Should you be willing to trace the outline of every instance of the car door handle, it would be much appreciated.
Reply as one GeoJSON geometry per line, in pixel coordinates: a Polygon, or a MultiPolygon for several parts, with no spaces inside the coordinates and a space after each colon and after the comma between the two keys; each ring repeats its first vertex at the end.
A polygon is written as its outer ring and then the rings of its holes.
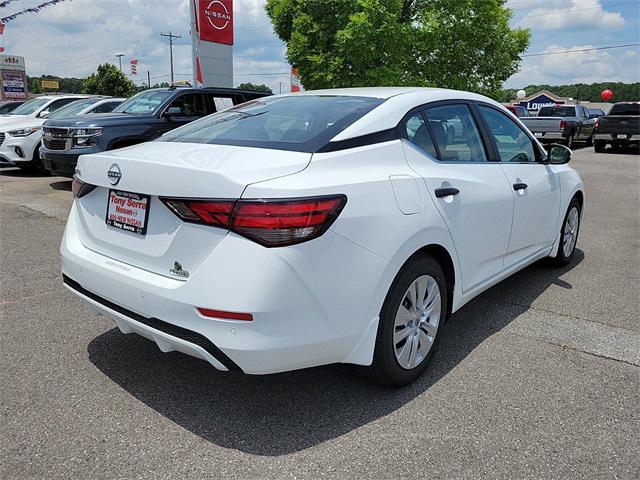
{"type": "Polygon", "coordinates": [[[528,186],[526,183],[514,183],[513,185],[513,189],[516,191],[523,190],[529,187],[528,186]]]}
{"type": "Polygon", "coordinates": [[[459,189],[448,187],[450,188],[441,188],[435,189],[434,194],[435,192],[435,196],[439,198],[447,196],[456,195],[459,193],[459,189]]]}

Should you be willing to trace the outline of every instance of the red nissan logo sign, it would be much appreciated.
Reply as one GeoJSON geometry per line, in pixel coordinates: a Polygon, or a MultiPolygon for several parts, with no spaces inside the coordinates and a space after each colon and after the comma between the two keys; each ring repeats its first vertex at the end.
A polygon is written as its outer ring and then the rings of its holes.
{"type": "Polygon", "coordinates": [[[205,14],[208,20],[212,27],[218,30],[223,30],[230,24],[231,20],[231,12],[229,12],[226,6],[219,0],[212,0],[205,9],[205,14]]]}
{"type": "Polygon", "coordinates": [[[232,0],[199,0],[198,5],[198,32],[200,40],[231,45],[233,44],[233,5],[232,0]]]}

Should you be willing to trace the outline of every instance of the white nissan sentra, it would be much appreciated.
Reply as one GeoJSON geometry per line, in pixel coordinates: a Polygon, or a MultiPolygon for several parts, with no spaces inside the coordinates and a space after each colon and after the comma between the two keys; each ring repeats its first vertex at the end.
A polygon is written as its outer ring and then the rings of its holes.
{"type": "Polygon", "coordinates": [[[574,253],[584,201],[584,187],[578,174],[567,165],[572,152],[560,144],[543,147],[510,111],[485,96],[452,90],[413,88],[365,88],[319,91],[263,98],[211,115],[170,132],[153,142],[80,157],[73,188],[75,199],[61,244],[63,283],[98,312],[111,318],[123,333],[137,333],[155,342],[163,352],[175,350],[204,359],[219,370],[264,374],[339,362],[360,365],[370,378],[387,385],[403,385],[416,379],[428,366],[449,316],[478,294],[531,263],[548,256],[557,264],[568,264],[574,253]]]}

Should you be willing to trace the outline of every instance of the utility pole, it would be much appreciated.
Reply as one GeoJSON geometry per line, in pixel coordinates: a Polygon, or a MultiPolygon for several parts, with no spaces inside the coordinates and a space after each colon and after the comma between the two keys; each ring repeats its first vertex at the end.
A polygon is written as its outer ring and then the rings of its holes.
{"type": "Polygon", "coordinates": [[[121,58],[125,55],[122,53],[117,53],[114,55],[118,58],[119,62],[119,67],[121,74],[122,72],[122,65],[121,58]]]}
{"type": "Polygon", "coordinates": [[[173,35],[171,31],[167,34],[162,33],[159,35],[165,37],[169,38],[170,52],[170,62],[171,82],[172,86],[174,82],[173,58],[172,48],[173,44],[173,39],[176,38],[178,39],[183,38],[179,35],[173,35]]]}
{"type": "Polygon", "coordinates": [[[149,88],[151,88],[150,77],[150,71],[148,69],[147,73],[148,85],[149,88]]]}

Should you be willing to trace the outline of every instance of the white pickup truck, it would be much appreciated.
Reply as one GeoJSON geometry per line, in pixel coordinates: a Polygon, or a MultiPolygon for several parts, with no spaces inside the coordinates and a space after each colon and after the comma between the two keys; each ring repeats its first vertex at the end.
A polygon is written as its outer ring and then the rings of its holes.
{"type": "Polygon", "coordinates": [[[542,107],[537,116],[520,118],[521,120],[529,129],[540,142],[560,142],[571,148],[574,142],[584,142],[588,145],[593,144],[593,137],[596,118],[591,118],[587,109],[581,105],[573,105],[559,104],[552,106],[542,107]]]}

